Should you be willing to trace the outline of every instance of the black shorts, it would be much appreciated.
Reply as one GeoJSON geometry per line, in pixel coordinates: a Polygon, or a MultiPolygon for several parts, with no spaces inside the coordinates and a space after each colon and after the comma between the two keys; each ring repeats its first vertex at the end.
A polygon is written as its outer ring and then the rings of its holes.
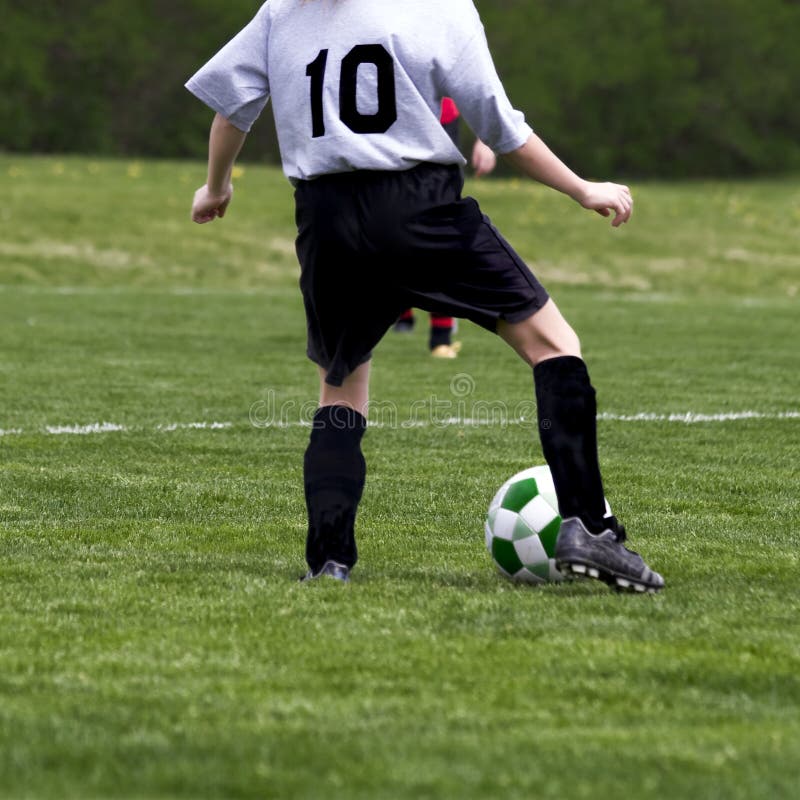
{"type": "Polygon", "coordinates": [[[404,172],[343,172],[296,185],[297,252],[301,267],[300,283],[307,317],[309,358],[327,370],[326,382],[338,387],[353,370],[370,358],[372,350],[403,311],[411,307],[470,320],[494,333],[499,318],[512,323],[526,319],[546,304],[549,295],[471,197],[462,198],[463,179],[458,166],[423,164],[404,172]]]}

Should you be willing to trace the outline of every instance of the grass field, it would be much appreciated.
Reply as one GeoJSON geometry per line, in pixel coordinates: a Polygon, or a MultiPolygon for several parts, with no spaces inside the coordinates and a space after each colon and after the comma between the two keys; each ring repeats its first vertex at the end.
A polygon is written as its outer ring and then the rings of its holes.
{"type": "Polygon", "coordinates": [[[203,180],[203,164],[0,157],[0,399],[0,795],[4,798],[794,798],[800,785],[799,480],[800,184],[797,180],[635,185],[635,221],[619,232],[548,190],[513,181],[471,183],[469,189],[538,273],[581,335],[600,401],[599,437],[609,499],[647,560],[667,577],[668,589],[658,597],[619,596],[594,583],[517,588],[496,575],[483,546],[482,517],[495,490],[511,473],[542,460],[534,426],[516,411],[533,398],[530,372],[494,337],[465,323],[457,362],[439,363],[426,356],[424,324],[410,337],[388,336],[376,353],[372,388],[382,419],[364,439],[369,475],[359,522],[361,560],[350,585],[298,586],[304,537],[301,462],[308,431],[299,423],[316,398],[316,372],[304,359],[304,326],[294,257],[291,188],[274,169],[245,167],[229,218],[201,228],[187,222],[191,193],[203,180]],[[509,409],[494,425],[442,424],[441,413],[471,419],[482,403],[509,409]]]}

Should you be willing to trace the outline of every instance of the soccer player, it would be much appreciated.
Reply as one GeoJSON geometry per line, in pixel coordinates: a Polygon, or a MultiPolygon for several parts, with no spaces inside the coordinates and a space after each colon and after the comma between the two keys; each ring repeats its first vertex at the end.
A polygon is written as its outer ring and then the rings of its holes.
{"type": "Polygon", "coordinates": [[[463,158],[438,121],[441,98],[452,97],[475,134],[529,177],[566,194],[583,207],[612,218],[614,228],[630,220],[633,200],[627,186],[585,181],[563,164],[511,105],[496,72],[478,13],[470,0],[268,0],[251,22],[188,81],[187,88],[217,112],[211,126],[207,183],[195,193],[191,218],[201,224],[225,216],[232,197],[231,170],[248,132],[271,96],[284,171],[295,186],[297,245],[308,331],[308,356],[319,366],[320,398],[303,464],[308,521],[306,556],[309,580],[326,575],[345,582],[357,558],[354,525],[367,471],[360,445],[366,426],[371,351],[405,308],[417,307],[467,318],[500,335],[533,370],[542,448],[553,475],[563,522],[555,550],[560,570],[598,578],[617,588],[658,591],[665,581],[624,545],[625,531],[614,517],[606,518],[596,439],[596,400],[577,337],[549,295],[471,197],[461,197],[463,158]]]}

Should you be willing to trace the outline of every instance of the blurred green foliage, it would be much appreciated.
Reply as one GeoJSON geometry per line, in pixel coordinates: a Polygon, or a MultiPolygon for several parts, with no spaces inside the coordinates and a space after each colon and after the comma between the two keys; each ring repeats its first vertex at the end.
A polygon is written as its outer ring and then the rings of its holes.
{"type": "Polygon", "coordinates": [[[800,4],[795,0],[612,0],[601,3],[579,0],[485,0],[479,4],[500,71],[512,99],[529,114],[530,122],[572,163],[597,175],[620,171],[642,175],[722,175],[797,169],[800,164],[800,51],[800,4]]]}
{"type": "MultiPolygon", "coordinates": [[[[593,0],[477,0],[499,70],[515,105],[524,110],[533,125],[567,161],[583,172],[598,177],[622,173],[641,175],[725,175],[800,169],[800,4],[795,0],[593,0]]],[[[126,0],[42,0],[38,2],[0,1],[0,150],[199,157],[205,154],[209,111],[181,88],[185,80],[250,18],[259,5],[258,0],[137,2],[126,0]]],[[[246,148],[248,158],[276,158],[277,144],[267,114],[246,148]]]]}

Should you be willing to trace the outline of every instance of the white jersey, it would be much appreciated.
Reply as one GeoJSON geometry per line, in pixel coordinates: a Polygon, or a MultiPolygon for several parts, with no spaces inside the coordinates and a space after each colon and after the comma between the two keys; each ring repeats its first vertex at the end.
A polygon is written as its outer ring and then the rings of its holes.
{"type": "Polygon", "coordinates": [[[532,132],[521,113],[511,106],[491,58],[484,30],[472,0],[268,0],[250,23],[186,83],[187,89],[242,130],[248,132],[271,96],[284,172],[292,180],[307,180],[326,174],[358,170],[405,170],[423,162],[463,165],[464,159],[439,122],[442,97],[452,97],[471,129],[497,153],[507,153],[523,145],[532,132]]]}

